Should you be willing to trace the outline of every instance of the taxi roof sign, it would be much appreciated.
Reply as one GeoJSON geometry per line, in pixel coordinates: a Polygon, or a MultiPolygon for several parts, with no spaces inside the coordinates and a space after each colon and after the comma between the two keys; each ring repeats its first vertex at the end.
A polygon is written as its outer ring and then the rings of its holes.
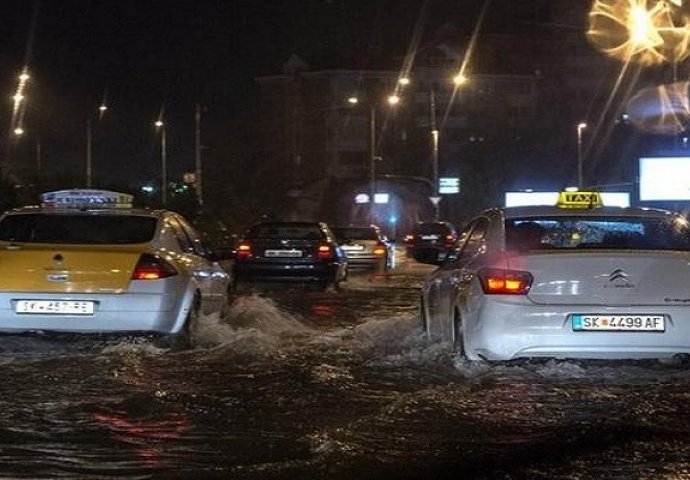
{"type": "Polygon", "coordinates": [[[599,208],[603,207],[603,203],[600,192],[571,191],[565,191],[560,193],[557,202],[557,206],[563,208],[599,208]]]}
{"type": "Polygon", "coordinates": [[[72,190],[63,190],[52,192],[47,192],[41,195],[41,203],[43,207],[62,208],[132,208],[133,195],[110,191],[89,189],[74,189],[72,190]]]}

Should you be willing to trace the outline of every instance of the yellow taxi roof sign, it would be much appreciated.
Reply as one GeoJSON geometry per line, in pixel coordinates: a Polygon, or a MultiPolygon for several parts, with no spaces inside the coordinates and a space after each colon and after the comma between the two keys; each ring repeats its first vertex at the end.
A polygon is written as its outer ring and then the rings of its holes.
{"type": "Polygon", "coordinates": [[[565,208],[599,208],[604,207],[600,192],[570,191],[559,192],[557,204],[558,207],[565,208]]]}
{"type": "Polygon", "coordinates": [[[63,190],[51,192],[47,192],[41,195],[41,203],[43,207],[54,208],[132,208],[133,195],[103,190],[87,189],[73,189],[71,190],[63,190]]]}

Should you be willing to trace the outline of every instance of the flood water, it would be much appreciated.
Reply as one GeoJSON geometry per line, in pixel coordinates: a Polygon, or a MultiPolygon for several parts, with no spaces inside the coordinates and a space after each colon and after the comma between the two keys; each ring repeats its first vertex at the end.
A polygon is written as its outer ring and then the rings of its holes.
{"type": "Polygon", "coordinates": [[[448,346],[428,343],[421,329],[417,310],[420,284],[430,267],[403,264],[387,276],[353,275],[340,292],[320,292],[298,287],[251,290],[233,297],[228,318],[205,317],[194,335],[195,347],[188,351],[167,351],[145,338],[89,338],[78,336],[0,336],[0,477],[5,478],[92,478],[115,479],[178,478],[278,479],[445,478],[472,479],[681,479],[690,478],[690,371],[685,366],[650,362],[598,362],[548,361],[489,366],[455,360],[448,346]]]}

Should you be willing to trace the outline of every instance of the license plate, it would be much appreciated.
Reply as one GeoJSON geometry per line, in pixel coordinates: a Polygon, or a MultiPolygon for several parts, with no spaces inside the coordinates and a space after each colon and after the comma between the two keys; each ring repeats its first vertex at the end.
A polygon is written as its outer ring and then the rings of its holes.
{"type": "Polygon", "coordinates": [[[437,235],[423,235],[422,234],[421,239],[426,240],[438,240],[439,236],[437,235]]]}
{"type": "Polygon", "coordinates": [[[654,331],[661,332],[665,331],[665,319],[664,315],[613,315],[577,314],[572,316],[572,327],[574,331],[654,331]]]}
{"type": "Polygon", "coordinates": [[[265,256],[268,257],[297,258],[302,257],[304,253],[300,250],[293,249],[289,250],[265,250],[265,256]]]}
{"type": "Polygon", "coordinates": [[[346,245],[341,247],[344,249],[342,250],[347,251],[360,251],[364,250],[364,246],[360,245],[346,245]]]}
{"type": "Polygon", "coordinates": [[[52,300],[17,300],[15,306],[15,312],[19,314],[38,314],[57,315],[61,314],[74,315],[93,315],[94,311],[94,301],[74,301],[52,300]]]}

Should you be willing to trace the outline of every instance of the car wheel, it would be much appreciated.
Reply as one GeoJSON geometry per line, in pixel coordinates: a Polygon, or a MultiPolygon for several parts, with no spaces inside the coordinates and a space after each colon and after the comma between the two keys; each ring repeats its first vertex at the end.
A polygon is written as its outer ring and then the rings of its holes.
{"type": "Polygon", "coordinates": [[[164,348],[168,348],[172,350],[188,350],[193,348],[193,334],[198,326],[199,318],[199,313],[200,307],[199,300],[197,297],[194,301],[189,311],[185,322],[181,330],[177,333],[166,335],[163,339],[162,343],[164,348]]]}

